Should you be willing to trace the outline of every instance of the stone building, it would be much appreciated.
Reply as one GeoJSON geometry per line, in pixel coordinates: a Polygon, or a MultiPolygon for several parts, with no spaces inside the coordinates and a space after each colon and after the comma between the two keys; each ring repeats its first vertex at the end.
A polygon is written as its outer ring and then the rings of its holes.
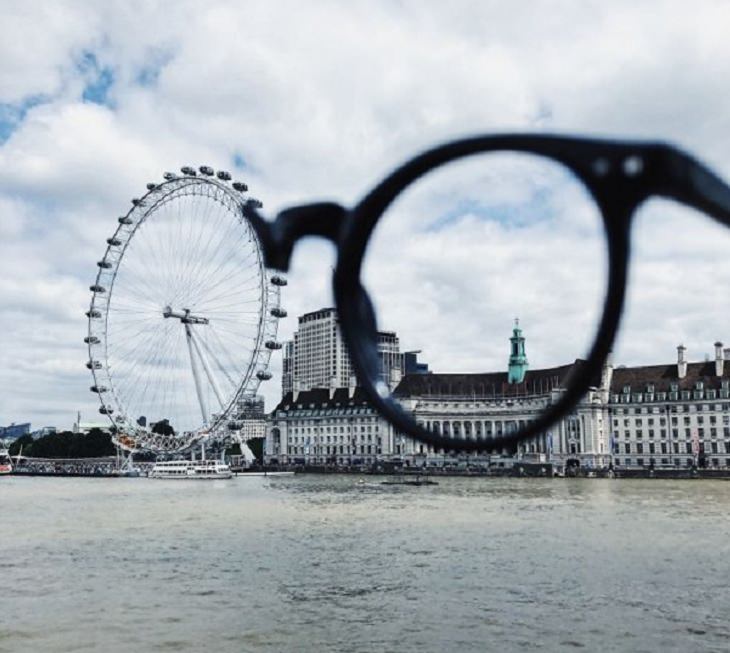
{"type": "MultiPolygon", "coordinates": [[[[717,342],[714,361],[687,363],[684,348],[680,345],[676,364],[614,368],[610,359],[573,412],[539,436],[512,449],[496,452],[491,456],[532,457],[552,461],[558,468],[572,465],[591,468],[624,467],[730,466],[730,351],[717,342]]],[[[422,427],[448,437],[487,438],[507,434],[533,420],[560,397],[571,374],[585,362],[579,359],[558,367],[529,370],[522,331],[516,323],[510,342],[510,354],[507,371],[478,374],[406,374],[394,390],[394,396],[422,427]]],[[[364,394],[353,386],[337,389],[316,389],[306,392],[288,393],[269,418],[267,432],[267,455],[291,462],[369,463],[379,459],[421,465],[457,459],[485,460],[483,455],[440,452],[395,430],[370,407],[364,394]]]]}
{"type": "Polygon", "coordinates": [[[670,467],[698,465],[704,467],[730,467],[730,349],[723,349],[722,343],[716,342],[714,360],[692,363],[686,362],[686,349],[679,345],[676,364],[635,367],[621,367],[614,369],[608,406],[611,422],[611,438],[615,465],[627,467],[670,467]]]}
{"type": "Polygon", "coordinates": [[[328,464],[348,465],[371,464],[378,460],[386,460],[392,458],[393,429],[370,405],[361,388],[350,387],[334,389],[316,389],[300,392],[287,393],[268,418],[265,456],[268,461],[283,464],[328,464]]]}

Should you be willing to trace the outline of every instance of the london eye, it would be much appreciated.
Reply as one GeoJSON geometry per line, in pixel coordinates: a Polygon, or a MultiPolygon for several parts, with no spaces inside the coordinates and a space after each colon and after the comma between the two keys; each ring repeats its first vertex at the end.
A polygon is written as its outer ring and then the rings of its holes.
{"type": "Polygon", "coordinates": [[[276,338],[278,320],[287,314],[280,306],[280,289],[287,281],[281,276],[270,276],[264,265],[260,243],[242,211],[246,203],[261,203],[247,194],[247,184],[231,180],[231,174],[202,165],[198,170],[183,166],[181,174],[165,173],[162,183],[148,183],[146,195],[132,201],[132,208],[119,218],[98,266],[88,316],[88,366],[93,376],[91,391],[100,397],[100,412],[111,420],[114,443],[128,451],[181,452],[201,441],[233,438],[240,430],[239,409],[256,395],[260,383],[271,378],[268,366],[271,352],[282,347],[276,338]]]}

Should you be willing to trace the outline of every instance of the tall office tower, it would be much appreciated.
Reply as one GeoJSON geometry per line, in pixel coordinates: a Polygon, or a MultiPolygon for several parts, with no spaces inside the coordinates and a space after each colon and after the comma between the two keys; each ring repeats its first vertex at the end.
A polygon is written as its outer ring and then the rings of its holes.
{"type": "Polygon", "coordinates": [[[282,378],[282,397],[293,390],[293,372],[294,350],[294,345],[293,341],[288,341],[284,343],[283,355],[282,378]]]}
{"type": "Polygon", "coordinates": [[[382,380],[392,389],[396,387],[402,378],[404,371],[404,359],[403,355],[400,351],[399,339],[395,332],[387,331],[382,331],[378,333],[378,353],[380,360],[380,375],[382,380]]]}
{"type": "MultiPolygon", "coordinates": [[[[324,308],[298,317],[299,326],[292,341],[286,343],[284,351],[282,387],[282,395],[295,391],[305,391],[315,388],[333,388],[357,385],[349,355],[340,331],[338,314],[334,308],[324,308]]],[[[399,340],[395,332],[378,332],[378,349],[381,361],[380,372],[382,380],[391,387],[395,387],[403,374],[403,357],[399,349],[399,340]]]]}

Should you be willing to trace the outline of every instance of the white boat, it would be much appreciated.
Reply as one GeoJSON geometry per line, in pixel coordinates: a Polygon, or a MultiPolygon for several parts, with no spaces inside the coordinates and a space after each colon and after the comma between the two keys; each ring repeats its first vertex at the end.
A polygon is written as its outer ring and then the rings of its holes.
{"type": "Polygon", "coordinates": [[[198,479],[202,480],[207,479],[228,479],[232,477],[232,471],[228,465],[216,460],[177,460],[175,461],[169,461],[157,462],[152,469],[149,475],[150,478],[173,479],[198,479]]]}
{"type": "Polygon", "coordinates": [[[11,461],[9,454],[7,450],[2,449],[0,452],[0,475],[6,475],[11,474],[13,469],[11,461]]]}
{"type": "Polygon", "coordinates": [[[247,471],[237,472],[237,476],[241,477],[252,476],[292,476],[296,473],[293,471],[253,471],[251,472],[247,471]]]}

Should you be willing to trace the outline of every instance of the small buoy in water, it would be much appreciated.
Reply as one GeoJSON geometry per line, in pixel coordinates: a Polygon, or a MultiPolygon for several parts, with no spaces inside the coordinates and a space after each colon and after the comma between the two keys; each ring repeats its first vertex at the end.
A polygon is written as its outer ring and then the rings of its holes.
{"type": "Polygon", "coordinates": [[[363,480],[362,478],[358,480],[358,484],[363,484],[365,483],[364,478],[363,480]]]}

